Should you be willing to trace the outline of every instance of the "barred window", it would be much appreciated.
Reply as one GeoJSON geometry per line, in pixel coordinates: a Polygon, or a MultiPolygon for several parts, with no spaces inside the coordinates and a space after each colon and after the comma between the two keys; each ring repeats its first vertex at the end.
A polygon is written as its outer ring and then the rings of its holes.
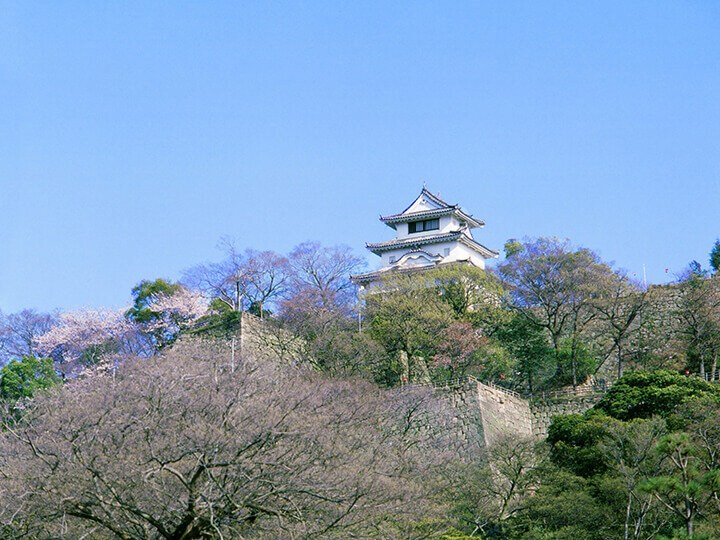
{"type": "Polygon", "coordinates": [[[412,222],[408,224],[409,229],[409,233],[414,233],[426,231],[431,230],[439,230],[439,219],[430,219],[432,220],[427,220],[412,222]]]}

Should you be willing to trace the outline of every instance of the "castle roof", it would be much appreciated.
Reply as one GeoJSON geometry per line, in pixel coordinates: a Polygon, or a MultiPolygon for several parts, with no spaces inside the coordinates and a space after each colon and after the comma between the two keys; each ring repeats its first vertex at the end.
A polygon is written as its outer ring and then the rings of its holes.
{"type": "Polygon", "coordinates": [[[430,218],[434,218],[453,214],[460,220],[465,222],[468,228],[484,227],[484,221],[480,219],[474,218],[463,210],[457,204],[453,205],[444,201],[423,187],[419,196],[402,213],[381,216],[380,220],[390,227],[395,228],[398,223],[402,223],[430,218]]]}
{"type": "Polygon", "coordinates": [[[499,253],[480,244],[466,234],[462,231],[453,232],[409,238],[394,239],[389,241],[377,243],[367,243],[366,248],[378,255],[382,252],[402,248],[413,247],[450,241],[457,241],[477,251],[486,258],[493,258],[498,257],[499,253]]]}

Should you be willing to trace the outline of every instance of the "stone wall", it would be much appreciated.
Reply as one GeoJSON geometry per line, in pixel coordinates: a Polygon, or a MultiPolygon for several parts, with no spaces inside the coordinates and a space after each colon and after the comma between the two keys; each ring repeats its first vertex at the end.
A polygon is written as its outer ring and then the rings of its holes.
{"type": "MultiPolygon", "coordinates": [[[[687,323],[683,319],[682,313],[690,308],[693,302],[688,296],[688,292],[700,290],[702,295],[711,295],[720,300],[720,278],[710,278],[699,282],[700,289],[692,289],[688,284],[680,283],[650,286],[644,294],[644,305],[639,315],[630,326],[624,345],[624,367],[633,364],[639,367],[644,367],[649,354],[672,368],[680,368],[685,363],[681,351],[673,350],[672,343],[686,331],[687,323]]],[[[595,375],[596,379],[605,381],[609,386],[618,379],[618,364],[617,351],[610,335],[607,322],[598,317],[586,330],[585,338],[601,361],[595,375]]],[[[625,302],[629,308],[638,299],[637,294],[621,300],[618,307],[621,313],[625,302]]]]}
{"type": "Polygon", "coordinates": [[[532,416],[532,437],[546,438],[549,425],[552,421],[553,417],[561,415],[577,414],[581,414],[590,409],[601,400],[603,394],[591,394],[589,395],[563,398],[563,399],[543,401],[539,400],[534,400],[530,401],[530,412],[532,416]]]}
{"type": "Polygon", "coordinates": [[[477,381],[475,392],[481,419],[485,446],[491,446],[503,436],[509,436],[522,438],[531,437],[533,432],[532,415],[528,400],[495,387],[489,386],[477,381]]]}
{"type": "Polygon", "coordinates": [[[304,340],[293,333],[261,319],[251,314],[243,312],[241,316],[241,321],[239,331],[239,344],[242,354],[248,354],[260,357],[270,358],[284,362],[299,363],[303,361],[311,361],[306,354],[304,340]]]}
{"type": "Polygon", "coordinates": [[[459,435],[461,445],[471,451],[480,450],[485,447],[485,437],[482,418],[482,414],[477,397],[477,386],[468,380],[449,388],[439,389],[439,399],[446,399],[450,401],[453,409],[452,427],[459,435]]]}
{"type": "Polygon", "coordinates": [[[471,379],[464,383],[443,390],[445,399],[451,400],[455,413],[454,422],[458,423],[464,441],[473,446],[486,447],[491,446],[504,436],[516,438],[545,438],[553,417],[558,415],[581,414],[593,407],[602,397],[602,393],[543,399],[528,399],[512,392],[471,379]]]}

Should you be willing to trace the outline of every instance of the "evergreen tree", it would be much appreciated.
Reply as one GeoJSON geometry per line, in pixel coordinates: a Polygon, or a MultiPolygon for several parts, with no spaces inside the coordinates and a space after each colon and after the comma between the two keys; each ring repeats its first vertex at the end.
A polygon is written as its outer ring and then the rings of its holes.
{"type": "Polygon", "coordinates": [[[716,240],[716,241],[712,250],[710,253],[710,264],[714,271],[716,272],[720,271],[720,240],[716,240]]]}

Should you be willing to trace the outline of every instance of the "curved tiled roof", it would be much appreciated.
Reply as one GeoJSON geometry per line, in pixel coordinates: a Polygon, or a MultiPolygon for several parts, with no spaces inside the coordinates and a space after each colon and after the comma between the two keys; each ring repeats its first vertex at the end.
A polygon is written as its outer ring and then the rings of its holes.
{"type": "Polygon", "coordinates": [[[478,251],[486,258],[494,258],[498,256],[498,252],[491,250],[480,244],[462,232],[462,231],[404,239],[396,239],[379,243],[367,243],[366,247],[375,254],[379,254],[385,251],[406,247],[417,246],[432,244],[448,241],[459,241],[478,251]]]}
{"type": "Polygon", "coordinates": [[[484,221],[473,217],[465,212],[456,205],[455,206],[437,209],[426,210],[418,212],[396,214],[379,217],[381,221],[390,226],[400,223],[428,218],[445,216],[446,215],[455,214],[461,219],[466,221],[471,228],[484,226],[484,221]]]}

